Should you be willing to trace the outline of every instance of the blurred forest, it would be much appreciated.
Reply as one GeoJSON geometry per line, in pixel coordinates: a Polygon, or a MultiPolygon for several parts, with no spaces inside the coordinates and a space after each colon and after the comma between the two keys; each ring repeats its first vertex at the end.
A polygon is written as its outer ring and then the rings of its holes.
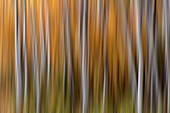
{"type": "Polygon", "coordinates": [[[170,113],[170,22],[170,0],[0,0],[0,113],[166,113],[170,113]]]}

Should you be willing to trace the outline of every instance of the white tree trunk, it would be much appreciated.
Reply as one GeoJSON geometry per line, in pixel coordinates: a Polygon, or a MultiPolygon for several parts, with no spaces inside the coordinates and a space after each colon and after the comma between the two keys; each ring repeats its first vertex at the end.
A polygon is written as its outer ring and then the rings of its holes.
{"type": "Polygon", "coordinates": [[[136,39],[137,37],[136,42],[137,40],[136,44],[137,42],[138,57],[139,64],[138,71],[138,88],[137,103],[137,111],[138,113],[142,113],[142,95],[143,93],[142,94],[143,87],[142,89],[143,85],[143,60],[142,55],[143,57],[142,52],[142,46],[141,41],[140,37],[141,39],[140,26],[140,15],[139,17],[140,13],[139,8],[138,3],[139,5],[138,0],[135,0],[136,12],[136,39]]]}
{"type": "Polygon", "coordinates": [[[39,113],[40,99],[40,92],[39,79],[38,62],[37,50],[37,46],[36,42],[37,44],[36,39],[35,28],[35,24],[34,11],[34,10],[32,6],[32,16],[33,24],[32,22],[33,26],[32,25],[33,33],[33,41],[32,45],[33,59],[33,68],[34,66],[33,70],[34,68],[33,73],[35,75],[33,81],[35,78],[36,82],[35,80],[36,84],[36,113],[39,113]]]}
{"type": "Polygon", "coordinates": [[[26,45],[27,47],[26,42],[26,5],[25,7],[26,3],[25,0],[24,1],[23,3],[24,7],[24,16],[23,29],[23,50],[24,56],[23,54],[24,60],[24,68],[25,82],[25,89],[24,94],[25,92],[24,99],[24,106],[26,110],[26,103],[27,99],[26,101],[27,95],[27,49],[26,45]]]}
{"type": "Polygon", "coordinates": [[[20,74],[19,74],[18,59],[18,41],[17,43],[18,39],[18,0],[15,0],[15,73],[16,87],[16,113],[19,113],[20,99],[20,93],[19,82],[19,78],[20,74]]]}
{"type": "Polygon", "coordinates": [[[86,67],[86,53],[85,55],[86,51],[86,48],[85,50],[86,46],[86,2],[87,4],[86,0],[84,0],[83,16],[83,27],[82,31],[83,29],[82,34],[83,34],[82,39],[82,79],[81,77],[82,81],[82,92],[83,102],[82,106],[83,104],[82,109],[82,113],[86,113],[88,111],[86,110],[87,104],[87,85],[86,87],[87,83],[86,85],[87,80],[86,76],[87,78],[86,67]]]}

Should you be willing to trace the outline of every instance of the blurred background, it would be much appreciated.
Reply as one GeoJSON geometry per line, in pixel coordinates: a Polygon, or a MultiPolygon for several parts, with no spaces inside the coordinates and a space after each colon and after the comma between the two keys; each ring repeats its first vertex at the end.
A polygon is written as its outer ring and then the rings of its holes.
{"type": "Polygon", "coordinates": [[[170,0],[0,0],[0,113],[170,113],[170,23],[170,0]]]}

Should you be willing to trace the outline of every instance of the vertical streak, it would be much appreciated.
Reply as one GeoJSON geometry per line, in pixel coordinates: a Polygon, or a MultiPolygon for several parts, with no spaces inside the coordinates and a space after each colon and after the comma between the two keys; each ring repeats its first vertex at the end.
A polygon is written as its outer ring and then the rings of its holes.
{"type": "MultiPolygon", "coordinates": [[[[42,5],[43,1],[41,1],[40,8],[40,19],[41,29],[40,27],[41,31],[41,36],[40,34],[41,40],[41,69],[40,73],[43,72],[44,72],[45,68],[44,70],[45,64],[45,53],[44,40],[44,33],[43,26],[42,13],[42,5]]],[[[40,77],[45,74],[43,73],[44,74],[40,74],[40,77]]],[[[40,78],[40,80],[41,80],[41,79],[40,78]]],[[[40,87],[41,87],[41,86],[40,85],[40,87]]]]}
{"type": "MultiPolygon", "coordinates": [[[[152,85],[150,86],[150,83],[151,85],[153,83],[152,80],[151,80],[149,80],[153,78],[151,72],[152,72],[152,68],[151,65],[152,67],[153,51],[154,51],[153,40],[154,36],[153,38],[153,20],[152,22],[153,18],[154,6],[154,0],[153,1],[153,2],[151,5],[151,1],[148,1],[146,5],[147,7],[146,6],[147,12],[147,17],[148,15],[147,21],[148,25],[148,29],[149,33],[148,31],[149,37],[150,37],[148,41],[149,41],[149,51],[148,49],[149,53],[149,64],[148,68],[149,66],[148,72],[147,87],[147,95],[146,99],[147,98],[146,100],[148,100],[149,96],[149,90],[151,90],[151,96],[150,100],[151,98],[150,104],[151,104],[150,108],[150,112],[152,112],[152,97],[153,91],[152,93],[153,89],[152,91],[152,85]],[[152,5],[153,3],[153,8],[152,6],[151,8],[147,6],[152,5]],[[152,82],[151,83],[149,82],[151,81],[152,82]]],[[[147,102],[146,105],[147,107],[147,102]]]]}
{"type": "Polygon", "coordinates": [[[15,0],[15,73],[16,87],[16,91],[17,89],[16,94],[16,112],[19,113],[19,79],[18,64],[18,58],[17,60],[18,56],[17,52],[18,54],[17,49],[17,38],[18,32],[17,34],[18,29],[17,31],[18,27],[18,2],[19,1],[15,0]]]}
{"type": "Polygon", "coordinates": [[[103,38],[104,44],[104,50],[103,55],[104,53],[104,75],[103,90],[103,113],[105,113],[105,108],[106,94],[106,77],[107,75],[106,76],[107,72],[107,67],[108,69],[107,64],[107,42],[108,44],[107,39],[108,39],[107,36],[107,26],[108,28],[107,23],[108,15],[107,14],[109,13],[106,12],[106,20],[104,15],[105,11],[104,13],[105,5],[104,3],[106,2],[104,0],[103,7],[103,15],[102,13],[103,17],[103,27],[104,31],[103,29],[104,34],[103,32],[104,36],[103,35],[104,40],[103,38]]]}
{"type": "MultiPolygon", "coordinates": [[[[79,51],[78,52],[80,57],[80,61],[77,61],[80,63],[77,65],[80,65],[80,68],[82,66],[81,61],[82,52],[82,48],[80,39],[81,35],[81,18],[82,6],[81,8],[82,4],[82,0],[77,0],[78,8],[78,43],[79,51]]],[[[80,77],[81,78],[81,74],[80,77]]],[[[82,71],[81,72],[82,74],[82,71]]],[[[79,75],[78,74],[78,76],[79,76],[79,75]]],[[[82,81],[83,80],[81,80],[81,81],[82,81]]]]}
{"type": "Polygon", "coordinates": [[[62,12],[61,16],[62,14],[61,19],[61,37],[63,49],[63,55],[64,59],[63,63],[64,61],[63,68],[63,113],[65,113],[65,78],[66,80],[65,73],[65,64],[66,66],[65,59],[66,59],[65,56],[65,39],[64,26],[64,17],[65,13],[63,5],[63,0],[60,5],[61,7],[61,12],[62,12]]]}
{"type": "Polygon", "coordinates": [[[46,15],[47,20],[46,25],[46,39],[47,47],[48,51],[47,49],[48,55],[48,60],[47,63],[48,61],[47,74],[47,96],[49,96],[49,85],[50,79],[49,81],[50,77],[49,79],[50,75],[50,42],[49,29],[49,14],[48,9],[47,0],[45,1],[46,3],[46,10],[47,8],[46,15]]]}
{"type": "Polygon", "coordinates": [[[164,0],[164,5],[165,11],[164,16],[165,14],[165,50],[167,61],[167,72],[168,86],[168,98],[167,109],[167,113],[169,113],[170,111],[170,69],[169,71],[170,67],[170,63],[169,48],[169,31],[168,33],[169,28],[169,24],[168,17],[169,17],[168,10],[169,7],[168,0],[164,0]]]}
{"type": "Polygon", "coordinates": [[[103,89],[103,113],[105,113],[105,100],[106,88],[106,61],[105,59],[104,68],[104,76],[103,89]]]}
{"type": "Polygon", "coordinates": [[[34,11],[32,6],[32,13],[33,27],[33,42],[32,46],[33,52],[33,60],[34,72],[36,79],[35,77],[36,81],[36,91],[37,89],[36,94],[36,113],[39,113],[40,97],[40,93],[39,82],[39,74],[38,69],[37,54],[37,47],[35,39],[36,38],[35,31],[35,26],[34,11]]]}
{"type": "Polygon", "coordinates": [[[127,35],[128,41],[127,39],[128,43],[128,68],[130,77],[129,77],[132,87],[132,101],[133,103],[135,99],[134,96],[135,98],[136,84],[137,86],[136,79],[136,75],[135,68],[132,55],[132,46],[131,39],[129,37],[129,32],[127,29],[127,33],[128,37],[127,35]]]}
{"type": "MultiPolygon", "coordinates": [[[[150,67],[152,73],[151,74],[151,107],[150,109],[151,113],[153,112],[153,101],[154,97],[153,96],[154,92],[153,91],[154,81],[156,82],[157,75],[157,71],[156,67],[157,69],[156,62],[155,48],[154,43],[155,45],[154,40],[155,36],[154,32],[155,34],[154,29],[155,31],[154,26],[155,22],[154,24],[154,20],[155,6],[156,8],[155,3],[157,1],[153,0],[151,14],[151,18],[149,20],[150,24],[151,22],[150,29],[150,43],[149,41],[150,45],[149,43],[150,49],[149,47],[150,51],[149,54],[150,52],[150,61],[151,59],[150,64],[151,62],[150,66],[152,65],[154,66],[150,67]]],[[[156,83],[155,83],[156,85],[158,84],[156,83]]]]}
{"type": "Polygon", "coordinates": [[[82,86],[83,100],[83,105],[82,109],[83,107],[82,111],[83,109],[82,113],[85,113],[86,111],[87,98],[85,97],[87,97],[86,92],[87,92],[86,88],[87,90],[86,85],[86,64],[85,59],[86,61],[85,56],[85,52],[86,42],[85,44],[86,38],[86,0],[84,0],[84,4],[83,17],[83,30],[82,35],[83,33],[82,39],[83,43],[82,41],[83,46],[82,44],[83,48],[81,49],[83,49],[82,54],[82,86]]]}
{"type": "Polygon", "coordinates": [[[24,60],[24,66],[25,70],[24,68],[25,74],[24,72],[25,76],[25,91],[24,100],[25,104],[24,102],[25,108],[26,110],[26,105],[27,91],[27,54],[26,41],[26,5],[25,7],[26,3],[25,0],[24,1],[24,16],[23,29],[23,46],[24,60]]]}
{"type": "MultiPolygon", "coordinates": [[[[34,57],[35,57],[34,60],[35,60],[35,65],[34,66],[35,66],[34,68],[36,72],[35,72],[35,75],[36,75],[36,86],[38,87],[36,88],[37,89],[37,106],[36,106],[36,111],[37,111],[37,113],[39,113],[39,106],[40,106],[40,86],[39,86],[39,72],[38,72],[38,62],[37,61],[38,59],[37,59],[37,45],[36,45],[36,42],[34,42],[34,49],[35,51],[34,52],[36,53],[34,54],[35,56],[34,57]]],[[[35,38],[35,37],[34,37],[35,38]]],[[[35,41],[35,40],[34,41],[35,41]]]]}
{"type": "MultiPolygon", "coordinates": [[[[4,16],[3,15],[3,8],[4,10],[3,6],[2,7],[2,16],[1,14],[2,18],[1,16],[2,20],[0,23],[1,23],[0,28],[0,34],[1,32],[0,37],[0,74],[2,75],[2,66],[3,68],[2,61],[2,44],[3,30],[3,22],[4,24],[3,20],[4,16]]],[[[2,76],[0,78],[0,82],[2,82],[2,76]]],[[[2,87],[0,83],[0,89],[2,87]]],[[[4,5],[3,4],[5,3],[1,4],[4,5]]],[[[4,3],[4,0],[3,1],[4,3]]]]}
{"type": "Polygon", "coordinates": [[[66,33],[67,41],[66,39],[67,45],[68,59],[68,72],[69,86],[69,90],[71,90],[70,86],[71,87],[72,72],[71,64],[72,66],[71,61],[71,49],[70,51],[71,46],[70,37],[71,39],[70,34],[70,28],[69,24],[70,26],[69,19],[69,10],[66,0],[65,1],[65,6],[66,12],[65,10],[66,16],[66,33]]]}
{"type": "Polygon", "coordinates": [[[80,36],[81,24],[81,3],[82,5],[81,1],[83,0],[78,0],[78,39],[79,41],[77,42],[80,42],[80,36]]]}
{"type": "MultiPolygon", "coordinates": [[[[64,68],[63,70],[63,113],[65,113],[64,109],[65,110],[65,43],[64,43],[65,42],[65,38],[64,38],[64,22],[63,21],[64,19],[63,18],[61,19],[61,30],[62,30],[62,33],[61,34],[63,35],[61,36],[63,38],[62,40],[62,45],[63,45],[63,56],[64,56],[64,65],[63,65],[63,68],[64,68]]],[[[63,17],[63,16],[62,16],[63,17]]]]}
{"type": "MultiPolygon", "coordinates": [[[[53,60],[52,67],[52,76],[54,76],[54,65],[55,59],[56,47],[56,14],[55,17],[55,23],[54,27],[55,25],[54,38],[54,44],[53,55],[53,59],[52,62],[53,60]]],[[[55,10],[55,15],[56,13],[56,8],[55,10]]]]}
{"type": "Polygon", "coordinates": [[[137,41],[136,39],[137,43],[138,54],[139,60],[139,65],[138,69],[139,67],[138,78],[138,91],[137,106],[137,111],[138,113],[142,113],[142,93],[143,95],[142,91],[143,87],[142,89],[143,81],[143,67],[142,52],[142,47],[140,37],[140,19],[139,17],[140,13],[138,4],[138,0],[135,0],[136,14],[136,35],[137,41]]]}

